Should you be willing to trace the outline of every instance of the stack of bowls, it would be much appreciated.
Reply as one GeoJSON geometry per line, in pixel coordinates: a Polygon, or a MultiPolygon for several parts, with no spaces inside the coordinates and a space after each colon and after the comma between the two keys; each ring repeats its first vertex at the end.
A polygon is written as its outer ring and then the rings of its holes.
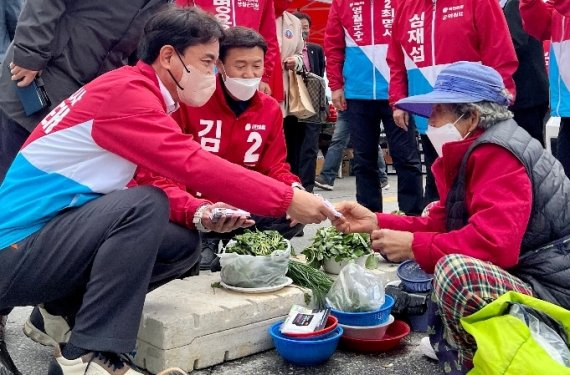
{"type": "Polygon", "coordinates": [[[380,339],[383,337],[388,327],[395,319],[390,315],[394,300],[391,296],[385,294],[385,300],[382,306],[375,310],[367,312],[348,312],[337,310],[331,307],[331,314],[338,318],[339,325],[343,328],[346,337],[357,338],[380,339]]]}
{"type": "MultiPolygon", "coordinates": [[[[415,298],[424,299],[428,298],[429,293],[432,288],[433,275],[427,273],[421,269],[418,263],[412,260],[408,260],[400,264],[400,265],[397,269],[397,274],[401,280],[400,288],[410,293],[410,298],[415,298]]],[[[413,331],[420,332],[426,332],[428,324],[428,315],[426,310],[425,312],[419,315],[412,314],[408,314],[407,318],[411,326],[413,331]]]]}
{"type": "Polygon", "coordinates": [[[293,364],[301,366],[309,366],[319,364],[329,359],[337,348],[339,340],[343,333],[343,328],[338,325],[338,320],[333,316],[329,316],[324,329],[314,332],[298,334],[285,334],[281,333],[280,329],[283,322],[278,322],[269,328],[269,332],[273,340],[276,350],[284,359],[293,364]]]}

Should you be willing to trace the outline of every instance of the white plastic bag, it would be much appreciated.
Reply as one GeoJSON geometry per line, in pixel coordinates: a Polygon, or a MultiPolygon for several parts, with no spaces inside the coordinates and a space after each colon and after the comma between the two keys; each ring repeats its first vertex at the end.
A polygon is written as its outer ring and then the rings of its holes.
{"type": "Polygon", "coordinates": [[[563,339],[551,328],[545,323],[533,315],[525,312],[521,306],[517,304],[513,304],[508,313],[518,318],[528,326],[533,339],[556,361],[563,366],[570,367],[570,351],[563,339]]]}
{"type": "MultiPolygon", "coordinates": [[[[286,278],[291,250],[290,242],[286,250],[277,250],[266,256],[241,255],[233,253],[225,253],[219,254],[221,267],[221,280],[226,284],[232,286],[246,288],[255,288],[268,287],[280,285],[286,282],[286,278]]],[[[233,245],[231,240],[226,247],[233,245]]]]}
{"type": "Polygon", "coordinates": [[[338,277],[334,282],[326,297],[327,304],[337,310],[349,312],[364,312],[376,310],[380,308],[384,302],[384,289],[382,281],[373,274],[361,266],[355,263],[348,263],[340,272],[338,277]]]}

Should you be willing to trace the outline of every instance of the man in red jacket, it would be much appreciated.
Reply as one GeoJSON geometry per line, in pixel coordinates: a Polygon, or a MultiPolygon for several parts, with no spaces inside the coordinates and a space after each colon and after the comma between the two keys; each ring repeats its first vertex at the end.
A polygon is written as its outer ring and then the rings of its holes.
{"type": "MultiPolygon", "coordinates": [[[[146,292],[183,274],[197,262],[198,230],[205,227],[212,205],[206,201],[192,215],[193,231],[169,223],[169,203],[163,190],[148,186],[128,187],[138,167],[149,170],[194,190],[258,215],[281,216],[287,214],[301,223],[319,222],[334,215],[318,197],[224,160],[203,150],[191,137],[182,133],[179,126],[169,115],[181,102],[199,107],[207,102],[215,90],[214,66],[219,54],[219,44],[223,31],[215,19],[199,10],[170,8],[153,16],[145,26],[140,51],[142,61],[134,67],[123,67],[105,74],[84,86],[60,104],[40,122],[17,155],[0,189],[0,309],[42,304],[49,314],[70,317],[74,323],[67,345],[57,346],[48,375],[75,374],[141,374],[124,362],[120,354],[134,350],[146,292]]],[[[178,371],[166,374],[184,374],[178,371]]]]}
{"type": "MultiPolygon", "coordinates": [[[[265,68],[259,88],[264,93],[271,95],[270,81],[274,71],[275,62],[278,61],[280,55],[276,32],[275,21],[275,13],[273,4],[273,0],[265,0],[237,1],[222,0],[218,1],[210,0],[176,0],[177,6],[197,6],[215,16],[225,29],[235,26],[241,26],[251,28],[260,33],[268,44],[267,51],[265,58],[265,68]]],[[[276,71],[281,72],[279,67],[276,71]]]]}
{"type": "MultiPolygon", "coordinates": [[[[261,35],[251,29],[240,27],[228,29],[224,39],[220,45],[220,58],[218,64],[217,87],[211,99],[203,107],[193,107],[182,104],[180,109],[173,114],[173,118],[177,121],[185,133],[193,135],[202,148],[231,162],[255,171],[291,186],[302,189],[299,178],[292,173],[286,159],[286,148],[282,124],[281,108],[275,99],[257,90],[264,70],[264,59],[267,46],[261,35]]],[[[256,226],[260,230],[272,229],[277,230],[287,238],[291,238],[302,229],[301,225],[291,227],[291,222],[283,216],[279,218],[253,216],[256,226]]],[[[211,234],[203,244],[201,269],[210,269],[212,264],[219,241],[219,234],[211,234]]],[[[180,199],[171,200],[171,209],[180,212],[184,210],[184,201],[180,199]]],[[[166,190],[169,196],[187,196],[187,200],[193,198],[190,194],[182,190],[166,190]]],[[[202,198],[209,198],[206,193],[202,198]]]]}

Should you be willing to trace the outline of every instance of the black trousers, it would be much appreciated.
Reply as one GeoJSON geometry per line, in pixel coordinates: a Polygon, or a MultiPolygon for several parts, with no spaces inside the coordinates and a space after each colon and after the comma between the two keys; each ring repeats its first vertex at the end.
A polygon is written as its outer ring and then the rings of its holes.
{"type": "Polygon", "coordinates": [[[313,192],[316,168],[316,162],[318,151],[318,144],[321,125],[316,123],[305,123],[293,116],[287,116],[284,120],[284,129],[287,151],[287,162],[290,164],[292,173],[298,176],[304,188],[309,192],[313,192]]]}
{"type": "Polygon", "coordinates": [[[561,120],[559,132],[557,140],[557,145],[556,158],[560,161],[564,168],[565,173],[570,179],[570,117],[562,117],[561,120]]]}
{"type": "Polygon", "coordinates": [[[11,119],[0,109],[0,185],[4,178],[6,173],[21,147],[25,142],[30,133],[11,119]]]}
{"type": "Polygon", "coordinates": [[[532,137],[536,139],[545,147],[545,136],[544,132],[545,128],[545,118],[548,108],[548,102],[541,105],[528,108],[513,110],[514,118],[518,125],[527,131],[532,137]]]}
{"type": "Polygon", "coordinates": [[[348,99],[347,104],[347,117],[354,153],[354,173],[356,177],[356,197],[358,202],[374,212],[382,212],[382,193],[380,187],[378,164],[378,145],[380,133],[380,123],[383,124],[398,181],[398,208],[408,215],[419,215],[423,208],[423,179],[420,158],[417,141],[415,125],[411,122],[407,131],[400,128],[394,123],[392,110],[387,100],[360,100],[348,99]]]}
{"type": "Polygon", "coordinates": [[[129,352],[134,349],[146,293],[172,279],[179,277],[199,262],[200,234],[169,222],[169,205],[165,194],[159,189],[147,186],[118,191],[100,197],[80,207],[64,211],[51,220],[39,231],[16,244],[0,251],[0,309],[44,303],[48,311],[60,315],[73,316],[75,321],[70,339],[72,344],[88,350],[121,353],[129,352]]]}

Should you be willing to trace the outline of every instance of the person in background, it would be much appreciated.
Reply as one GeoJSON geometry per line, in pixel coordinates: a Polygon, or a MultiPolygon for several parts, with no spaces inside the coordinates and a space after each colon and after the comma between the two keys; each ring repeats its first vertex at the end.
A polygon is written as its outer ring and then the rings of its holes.
{"type": "Polygon", "coordinates": [[[17,22],[23,4],[23,0],[4,0],[0,5],[0,64],[2,64],[4,57],[9,45],[14,38],[17,22]]]}
{"type": "Polygon", "coordinates": [[[515,121],[544,146],[545,145],[544,132],[545,117],[548,109],[548,79],[542,42],[531,36],[524,31],[519,9],[520,0],[507,0],[503,5],[503,9],[515,49],[519,65],[513,76],[517,90],[516,102],[508,108],[513,112],[515,121]]]}
{"type": "Polygon", "coordinates": [[[284,119],[284,126],[286,126],[288,121],[294,121],[288,114],[289,95],[288,91],[289,83],[288,71],[292,70],[300,72],[303,66],[302,53],[304,42],[302,36],[302,26],[300,20],[290,13],[286,11],[289,6],[291,6],[292,0],[274,0],[275,14],[275,22],[280,55],[276,57],[275,67],[279,67],[272,76],[270,84],[273,92],[275,90],[273,97],[280,103],[282,110],[284,119]]]}
{"type": "MultiPolygon", "coordinates": [[[[350,138],[350,133],[346,119],[346,111],[338,111],[337,117],[331,142],[326,152],[324,164],[320,174],[315,177],[315,186],[321,189],[329,191],[334,190],[334,185],[342,160],[344,149],[349,146],[350,138]]],[[[380,189],[385,189],[389,188],[388,174],[386,168],[386,163],[383,152],[379,145],[378,152],[378,165],[380,184],[380,189]]]]}
{"type": "MultiPolygon", "coordinates": [[[[199,230],[204,230],[212,205],[207,203],[199,207],[193,215],[194,230],[176,227],[169,220],[169,204],[166,194],[158,188],[149,186],[129,187],[137,168],[145,169],[216,199],[258,215],[273,216],[289,215],[292,219],[304,224],[320,222],[334,214],[320,198],[229,162],[203,150],[190,136],[184,134],[170,115],[181,102],[193,106],[204,106],[215,90],[214,69],[224,31],[214,18],[197,8],[169,8],[152,16],[145,26],[139,52],[142,60],[134,67],[123,67],[100,76],[60,103],[40,122],[15,158],[0,189],[0,309],[42,304],[48,313],[73,322],[68,344],[56,346],[48,375],[75,374],[140,374],[120,355],[134,350],[146,292],[186,273],[198,260],[199,230]],[[228,182],[241,181],[228,189],[228,182]]],[[[241,216],[219,230],[229,230],[247,223],[241,216]]],[[[168,370],[162,374],[185,374],[180,370],[168,370]]]]}
{"type": "MultiPolygon", "coordinates": [[[[505,18],[497,0],[465,0],[460,3],[454,0],[411,0],[398,2],[387,57],[390,73],[389,100],[392,106],[399,100],[409,95],[416,95],[431,91],[438,73],[449,64],[459,61],[476,61],[495,68],[501,75],[514,101],[515,87],[513,75],[517,69],[518,63],[505,18]]],[[[437,157],[436,151],[433,147],[426,132],[428,128],[426,119],[415,115],[412,120],[404,110],[394,108],[394,120],[398,127],[415,133],[414,125],[420,133],[427,172],[424,205],[439,198],[431,170],[431,166],[437,157]]]]}
{"type": "Polygon", "coordinates": [[[437,77],[433,91],[427,94],[411,96],[395,103],[397,108],[429,119],[427,133],[440,156],[432,166],[441,198],[429,211],[426,217],[410,217],[372,212],[352,201],[335,205],[344,217],[333,222],[342,232],[371,232],[372,248],[394,262],[414,259],[425,272],[434,274],[432,294],[428,307],[429,323],[429,340],[421,340],[420,349],[432,358],[437,358],[446,374],[465,374],[472,366],[472,358],[477,347],[474,339],[461,326],[460,319],[476,312],[511,289],[570,309],[570,256],[570,180],[564,175],[562,165],[522,128],[517,125],[508,109],[509,97],[501,75],[491,67],[471,62],[459,62],[446,66],[437,77]]]}
{"type": "Polygon", "coordinates": [[[550,0],[546,2],[531,0],[520,0],[520,12],[523,22],[523,29],[535,38],[541,41],[550,40],[549,80],[550,84],[550,110],[552,116],[561,117],[557,143],[556,156],[564,167],[566,175],[570,177],[570,62],[568,58],[570,54],[570,0],[550,0]]]}
{"type": "MultiPolygon", "coordinates": [[[[302,188],[299,178],[292,173],[286,161],[286,149],[282,126],[282,114],[279,104],[271,97],[257,90],[257,86],[263,74],[265,53],[268,47],[260,34],[251,29],[240,27],[234,27],[227,30],[224,38],[220,45],[216,91],[210,100],[203,107],[193,107],[182,104],[180,109],[173,114],[173,118],[177,121],[184,133],[192,135],[203,149],[235,164],[240,165],[293,187],[302,188]]],[[[171,203],[171,216],[182,225],[192,225],[187,218],[191,217],[196,191],[189,192],[163,179],[153,179],[149,172],[136,176],[166,191],[171,203]]],[[[252,219],[259,230],[276,230],[289,240],[302,230],[302,225],[291,226],[291,221],[284,216],[273,218],[253,215],[252,219]]],[[[229,239],[240,232],[234,231],[223,235],[216,233],[206,233],[202,245],[202,256],[200,268],[204,270],[211,269],[217,259],[216,255],[220,238],[229,239]]],[[[212,200],[205,192],[200,198],[212,200]]],[[[240,184],[239,179],[232,184],[240,184]]]]}
{"type": "MultiPolygon", "coordinates": [[[[314,184],[316,167],[316,162],[318,151],[318,144],[321,127],[321,123],[307,122],[299,119],[296,123],[292,117],[291,121],[287,121],[284,129],[287,146],[287,156],[293,172],[299,177],[303,186],[307,191],[312,192],[314,188],[314,184]]],[[[304,41],[304,45],[301,53],[302,59],[302,69],[317,75],[323,77],[325,69],[325,61],[323,49],[320,45],[307,42],[310,35],[311,19],[307,14],[298,12],[293,15],[300,20],[302,28],[302,36],[304,41]]]]}
{"type": "Polygon", "coordinates": [[[197,6],[215,16],[225,29],[236,26],[241,26],[251,28],[261,34],[265,40],[268,46],[264,64],[265,68],[262,79],[259,86],[259,90],[268,95],[272,95],[272,90],[270,85],[271,77],[274,73],[280,73],[280,69],[274,69],[276,60],[279,55],[279,48],[274,20],[275,14],[273,0],[255,0],[251,2],[243,1],[221,1],[221,2],[202,0],[175,0],[176,4],[181,7],[188,6],[197,6]]]}
{"type": "Polygon", "coordinates": [[[393,25],[393,8],[390,2],[364,0],[359,2],[352,2],[348,0],[333,0],[325,32],[325,53],[327,60],[327,75],[332,93],[333,103],[337,110],[346,112],[345,120],[347,121],[354,152],[354,173],[356,177],[356,197],[358,202],[374,211],[382,211],[382,196],[378,168],[378,145],[380,133],[380,122],[384,125],[388,143],[398,178],[398,201],[399,209],[410,215],[419,215],[422,210],[423,188],[420,158],[414,127],[407,131],[396,126],[391,108],[388,102],[388,86],[393,86],[390,82],[390,70],[386,61],[386,50],[391,37],[393,25]]]}

